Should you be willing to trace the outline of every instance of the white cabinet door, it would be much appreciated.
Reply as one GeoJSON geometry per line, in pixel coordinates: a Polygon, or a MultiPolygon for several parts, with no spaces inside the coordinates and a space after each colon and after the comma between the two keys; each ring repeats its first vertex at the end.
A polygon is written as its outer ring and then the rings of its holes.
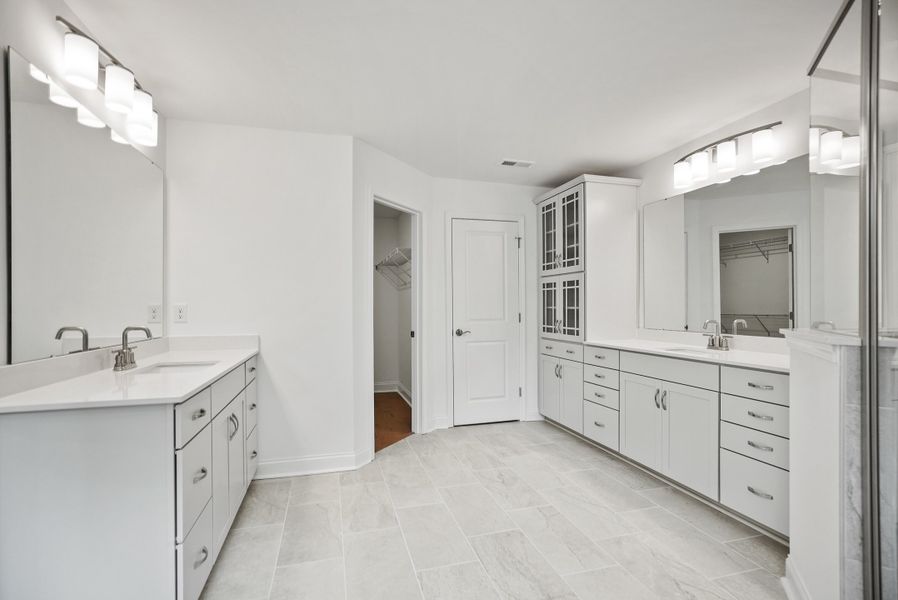
{"type": "Polygon", "coordinates": [[[235,515],[241,504],[245,489],[245,451],[244,444],[245,440],[243,419],[245,404],[245,392],[241,393],[224,411],[233,423],[228,439],[228,501],[231,518],[235,515]]]}
{"type": "Polygon", "coordinates": [[[650,468],[660,471],[663,466],[662,456],[663,416],[660,401],[662,383],[656,380],[628,373],[621,373],[620,380],[620,449],[621,453],[650,468]]]}
{"type": "Polygon", "coordinates": [[[217,557],[227,535],[230,524],[229,481],[229,436],[233,429],[233,424],[230,418],[230,407],[226,407],[212,422],[212,495],[213,529],[214,533],[213,542],[214,546],[213,557],[217,557]]]}
{"type": "Polygon", "coordinates": [[[661,397],[662,411],[664,415],[664,462],[663,473],[686,486],[713,499],[718,500],[719,396],[717,392],[666,382],[661,397]]]}
{"type": "Polygon", "coordinates": [[[560,402],[561,396],[560,359],[545,355],[540,355],[540,394],[539,399],[540,413],[545,417],[555,421],[560,421],[560,402]]]}
{"type": "Polygon", "coordinates": [[[554,273],[569,273],[583,270],[583,244],[584,186],[581,184],[562,193],[557,201],[558,207],[560,230],[556,238],[561,241],[559,250],[560,256],[559,268],[554,273]]]}
{"type": "Polygon", "coordinates": [[[558,246],[559,218],[557,196],[545,201],[538,206],[540,217],[540,275],[552,275],[560,266],[560,254],[558,246]]]}
{"type": "Polygon", "coordinates": [[[561,391],[559,423],[579,433],[583,433],[583,377],[584,369],[582,363],[565,360],[560,360],[561,391]]]}
{"type": "Polygon", "coordinates": [[[559,316],[560,310],[558,304],[559,296],[558,291],[561,281],[557,278],[545,278],[540,280],[540,333],[544,336],[556,337],[560,329],[560,323],[559,316]]]}
{"type": "Polygon", "coordinates": [[[572,341],[582,341],[584,332],[583,321],[584,288],[582,274],[573,274],[540,279],[541,295],[540,299],[541,321],[541,337],[572,341]]]}

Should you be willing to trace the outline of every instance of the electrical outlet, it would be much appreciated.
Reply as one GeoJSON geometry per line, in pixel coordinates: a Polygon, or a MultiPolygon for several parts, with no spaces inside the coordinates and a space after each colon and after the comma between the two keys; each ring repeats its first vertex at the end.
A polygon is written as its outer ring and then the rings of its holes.
{"type": "Polygon", "coordinates": [[[161,305],[149,305],[148,308],[147,319],[147,323],[161,323],[162,319],[162,309],[161,305]]]}
{"type": "Polygon", "coordinates": [[[188,320],[188,304],[175,304],[173,306],[174,322],[179,323],[186,323],[188,320]]]}

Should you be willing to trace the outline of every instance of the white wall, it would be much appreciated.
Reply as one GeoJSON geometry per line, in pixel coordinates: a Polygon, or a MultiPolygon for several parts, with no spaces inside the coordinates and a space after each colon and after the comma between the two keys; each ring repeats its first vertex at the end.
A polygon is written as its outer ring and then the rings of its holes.
{"type": "MultiPolygon", "coordinates": [[[[356,464],[353,435],[353,366],[350,345],[353,335],[352,304],[352,138],[171,120],[167,152],[169,207],[167,218],[169,254],[168,283],[172,302],[189,304],[189,323],[168,323],[171,335],[259,333],[261,340],[259,395],[263,407],[260,416],[260,476],[348,468],[356,464]]],[[[370,263],[365,275],[371,277],[370,263]]]]}

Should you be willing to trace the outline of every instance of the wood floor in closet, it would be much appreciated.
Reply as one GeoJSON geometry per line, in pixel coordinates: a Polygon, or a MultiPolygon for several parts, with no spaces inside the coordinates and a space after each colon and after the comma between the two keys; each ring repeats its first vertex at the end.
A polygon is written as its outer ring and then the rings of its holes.
{"type": "Polygon", "coordinates": [[[394,392],[375,393],[375,452],[379,451],[386,447],[396,443],[411,435],[411,408],[398,393],[394,392]]]}

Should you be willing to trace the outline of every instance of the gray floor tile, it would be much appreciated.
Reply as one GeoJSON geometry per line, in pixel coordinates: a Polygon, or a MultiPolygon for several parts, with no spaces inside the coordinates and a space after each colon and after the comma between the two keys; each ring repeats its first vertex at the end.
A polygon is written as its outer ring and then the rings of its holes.
{"type": "Polygon", "coordinates": [[[444,566],[471,561],[476,559],[467,540],[444,504],[398,509],[397,514],[415,569],[420,570],[444,566]]]}
{"type": "Polygon", "coordinates": [[[340,509],[339,502],[323,503],[289,506],[278,561],[279,566],[288,565],[342,556],[340,509]]]}
{"type": "Polygon", "coordinates": [[[503,597],[519,600],[574,600],[576,597],[568,586],[520,531],[515,530],[474,537],[470,540],[482,564],[503,597]]]}
{"type": "Polygon", "coordinates": [[[443,487],[473,483],[477,481],[470,469],[464,466],[450,449],[420,457],[421,463],[433,484],[438,487],[443,487]]]}
{"type": "Polygon", "coordinates": [[[228,600],[266,598],[268,593],[274,573],[283,529],[282,525],[273,525],[233,530],[230,532],[214,566],[201,597],[204,600],[228,600]]]}
{"type": "Polygon", "coordinates": [[[596,546],[584,533],[577,528],[552,505],[513,511],[509,515],[554,568],[561,575],[606,567],[615,564],[614,559],[596,546]]]}
{"type": "Polygon", "coordinates": [[[481,484],[467,485],[443,488],[439,490],[446,504],[465,534],[469,536],[494,532],[515,528],[514,524],[481,484]]]}
{"type": "Polygon", "coordinates": [[[499,600],[499,596],[494,587],[492,582],[479,562],[471,562],[462,564],[421,571],[417,574],[426,600],[499,600]]]}
{"type": "Polygon", "coordinates": [[[669,486],[666,482],[634,466],[607,453],[599,451],[591,460],[600,470],[604,471],[631,489],[638,490],[642,490],[667,487],[669,486]]]}
{"type": "Polygon", "coordinates": [[[553,506],[594,542],[635,532],[636,528],[608,507],[581,488],[571,486],[542,492],[553,506]]]}
{"type": "Polygon", "coordinates": [[[290,479],[271,479],[254,481],[250,484],[243,502],[235,519],[233,528],[255,527],[264,525],[283,524],[285,517],[290,488],[290,479]]]}
{"type": "Polygon", "coordinates": [[[383,481],[383,476],[379,465],[375,460],[355,470],[340,473],[340,481],[341,485],[353,485],[361,483],[365,483],[383,481]]]}
{"type": "Polygon", "coordinates": [[[294,505],[327,502],[337,502],[340,498],[340,474],[333,473],[291,478],[291,483],[289,504],[294,505]]]}
{"type": "Polygon", "coordinates": [[[415,506],[440,502],[440,498],[434,486],[417,456],[411,455],[396,459],[387,460],[380,465],[395,508],[415,506]]]}
{"type": "Polygon", "coordinates": [[[762,569],[721,578],[715,581],[738,600],[788,600],[779,578],[762,569]]]}
{"type": "Polygon", "coordinates": [[[652,501],[626,486],[599,469],[590,469],[581,471],[575,471],[567,474],[568,479],[588,492],[614,510],[619,511],[625,511],[654,506],[652,501]]]}
{"type": "Polygon", "coordinates": [[[766,536],[760,535],[759,536],[742,540],[727,542],[727,546],[731,547],[752,561],[772,574],[781,577],[785,575],[785,561],[788,554],[788,548],[766,536]]]}
{"type": "Polygon", "coordinates": [[[390,529],[345,535],[345,562],[347,593],[347,600],[419,600],[422,595],[399,528],[390,529]]]}
{"type": "Polygon", "coordinates": [[[507,457],[504,462],[510,467],[525,481],[537,491],[561,487],[568,485],[568,481],[537,454],[529,453],[515,457],[507,457]]]}
{"type": "Polygon", "coordinates": [[[343,531],[355,533],[365,531],[395,527],[397,524],[391,499],[386,483],[381,482],[343,485],[341,490],[343,531]]]}
{"type": "Polygon", "coordinates": [[[345,600],[343,561],[342,557],[332,559],[287,566],[277,568],[271,590],[270,600],[345,600]]]}
{"type": "Polygon", "coordinates": [[[579,600],[660,600],[658,596],[637,580],[624,569],[618,565],[603,569],[565,576],[566,581],[576,594],[579,600]]]}
{"type": "Polygon", "coordinates": [[[472,470],[476,470],[500,468],[505,466],[503,459],[494,453],[484,444],[479,441],[469,442],[454,449],[455,454],[463,465],[472,470]]]}
{"type": "Polygon", "coordinates": [[[719,541],[727,541],[754,536],[758,533],[753,529],[676,489],[669,487],[644,491],[640,493],[675,514],[719,541]]]}
{"type": "Polygon", "coordinates": [[[483,470],[476,472],[476,476],[501,507],[508,510],[538,506],[547,504],[546,499],[528,484],[510,468],[483,470]]]}

